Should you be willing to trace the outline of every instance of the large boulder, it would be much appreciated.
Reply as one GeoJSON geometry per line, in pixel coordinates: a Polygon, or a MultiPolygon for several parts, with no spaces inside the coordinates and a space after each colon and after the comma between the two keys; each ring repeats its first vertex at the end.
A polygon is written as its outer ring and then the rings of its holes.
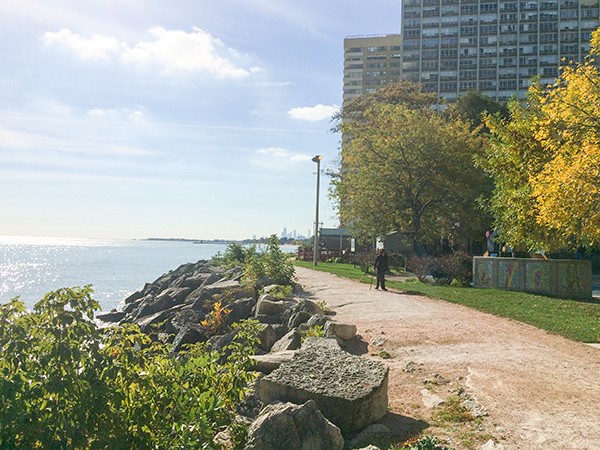
{"type": "Polygon", "coordinates": [[[257,317],[261,315],[273,316],[276,315],[281,315],[296,304],[295,302],[287,300],[277,299],[269,294],[265,294],[259,298],[256,307],[255,314],[257,317]]]}
{"type": "Polygon", "coordinates": [[[282,318],[283,322],[281,323],[287,323],[291,317],[301,312],[308,313],[309,317],[313,315],[319,314],[319,315],[323,314],[322,309],[314,302],[310,300],[303,299],[296,301],[285,311],[282,318]]]}
{"type": "Polygon", "coordinates": [[[337,323],[339,322],[330,321],[325,324],[324,329],[325,335],[331,337],[336,337],[343,340],[349,340],[355,337],[357,332],[357,327],[353,324],[337,323]]]}
{"type": "Polygon", "coordinates": [[[327,322],[331,321],[331,318],[323,314],[314,314],[306,323],[307,327],[312,327],[317,326],[324,327],[327,322]]]}
{"type": "Polygon", "coordinates": [[[181,304],[170,309],[159,311],[153,314],[147,315],[140,318],[136,318],[133,322],[139,326],[141,331],[146,333],[150,331],[153,325],[156,326],[161,323],[165,323],[160,327],[162,331],[169,333],[174,333],[178,332],[178,329],[174,328],[171,322],[181,308],[181,304]]]}
{"type": "Polygon", "coordinates": [[[126,315],[127,313],[124,311],[118,311],[114,310],[109,312],[104,313],[100,313],[95,316],[95,318],[103,322],[111,323],[112,322],[118,322],[123,319],[126,315]]]}
{"type": "Polygon", "coordinates": [[[229,280],[216,280],[216,275],[212,274],[203,284],[188,295],[185,301],[186,304],[190,304],[192,309],[200,311],[203,307],[205,300],[212,298],[213,295],[222,294],[226,291],[239,289],[241,285],[239,281],[229,280]],[[214,281],[211,277],[215,277],[214,281]]]}
{"type": "Polygon", "coordinates": [[[227,317],[227,323],[231,324],[235,322],[239,322],[240,320],[247,319],[253,316],[253,311],[257,301],[253,298],[243,298],[234,301],[226,307],[231,311],[227,317]]]}
{"type": "Polygon", "coordinates": [[[289,363],[285,363],[261,380],[259,389],[261,400],[266,404],[278,401],[287,401],[300,404],[313,399],[325,417],[340,428],[344,433],[360,430],[384,417],[387,411],[387,403],[388,367],[379,362],[351,355],[341,350],[316,345],[300,349],[289,363]]]}
{"type": "Polygon", "coordinates": [[[259,334],[259,348],[267,352],[269,352],[273,346],[273,344],[277,341],[277,337],[276,332],[273,326],[269,324],[259,324],[258,326],[260,331],[259,334]]]}
{"type": "Polygon", "coordinates": [[[249,428],[247,444],[244,450],[343,450],[344,442],[340,430],[326,419],[317,408],[315,402],[310,400],[301,405],[289,403],[281,403],[270,405],[264,408],[259,416],[249,428]]]}
{"type": "Polygon", "coordinates": [[[269,374],[281,366],[281,364],[291,361],[293,357],[296,352],[295,350],[288,350],[275,353],[270,353],[262,355],[252,355],[251,357],[254,362],[254,370],[265,374],[269,374]]]}
{"type": "Polygon", "coordinates": [[[206,337],[203,328],[199,325],[191,325],[187,325],[177,333],[174,339],[172,348],[172,352],[176,353],[182,350],[186,344],[192,344],[206,341],[206,337]]]}
{"type": "Polygon", "coordinates": [[[163,311],[172,307],[176,305],[175,300],[167,293],[158,295],[157,297],[150,296],[146,296],[141,303],[137,309],[133,312],[134,320],[163,311]]]}
{"type": "Polygon", "coordinates": [[[299,327],[300,325],[305,323],[311,318],[311,314],[305,311],[300,311],[291,315],[288,321],[287,325],[290,329],[299,327]]]}
{"type": "Polygon", "coordinates": [[[272,353],[289,350],[295,350],[300,348],[301,344],[301,336],[300,332],[296,329],[292,329],[285,335],[280,339],[272,345],[271,350],[272,353]]]}

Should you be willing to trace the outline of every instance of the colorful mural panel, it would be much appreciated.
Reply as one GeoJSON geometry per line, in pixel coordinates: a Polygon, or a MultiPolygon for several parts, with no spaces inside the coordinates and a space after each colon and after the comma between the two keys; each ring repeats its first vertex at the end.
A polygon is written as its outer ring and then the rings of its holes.
{"type": "Polygon", "coordinates": [[[498,287],[505,289],[516,289],[520,288],[521,282],[523,278],[524,274],[523,275],[521,265],[518,261],[512,260],[498,261],[498,287]]]}
{"type": "Polygon", "coordinates": [[[481,261],[481,260],[476,263],[475,269],[475,277],[474,284],[479,287],[489,288],[494,286],[493,279],[493,261],[489,260],[481,261]]]}
{"type": "Polygon", "coordinates": [[[580,292],[584,292],[588,284],[589,284],[587,274],[582,265],[565,263],[558,266],[558,272],[557,287],[559,295],[568,296],[577,296],[580,292]]]}
{"type": "Polygon", "coordinates": [[[526,275],[526,290],[532,292],[549,293],[551,292],[550,279],[551,267],[549,263],[545,262],[527,262],[526,275]]]}

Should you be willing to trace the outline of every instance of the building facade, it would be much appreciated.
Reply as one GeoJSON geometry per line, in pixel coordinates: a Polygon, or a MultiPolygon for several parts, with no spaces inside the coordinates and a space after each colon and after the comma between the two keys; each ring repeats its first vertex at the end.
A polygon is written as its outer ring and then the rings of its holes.
{"type": "Polygon", "coordinates": [[[475,90],[500,101],[505,101],[515,94],[522,98],[531,84],[532,77],[539,75],[542,84],[552,84],[559,73],[559,67],[569,61],[582,61],[590,49],[591,32],[599,26],[600,0],[558,0],[536,1],[472,0],[404,0],[402,7],[402,78],[422,83],[427,91],[436,92],[439,98],[452,100],[468,90],[475,90]]]}
{"type": "Polygon", "coordinates": [[[389,35],[354,37],[349,37],[344,40],[344,76],[343,101],[345,102],[366,93],[371,92],[390,82],[398,82],[401,78],[401,34],[391,34],[389,35]]]}

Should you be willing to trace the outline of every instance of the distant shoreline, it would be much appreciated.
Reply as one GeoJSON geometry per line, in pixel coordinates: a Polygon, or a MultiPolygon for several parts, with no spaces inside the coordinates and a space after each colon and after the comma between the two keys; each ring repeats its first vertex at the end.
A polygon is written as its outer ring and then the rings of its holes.
{"type": "MultiPolygon", "coordinates": [[[[179,238],[168,238],[153,237],[149,238],[139,239],[141,241],[153,241],[176,242],[186,242],[196,244],[217,244],[226,245],[234,243],[237,244],[267,244],[268,242],[267,238],[257,239],[232,240],[220,239],[201,239],[179,238]]],[[[293,245],[302,245],[302,240],[289,240],[288,242],[284,242],[284,244],[293,245]]]]}
{"type": "Polygon", "coordinates": [[[235,242],[241,242],[243,241],[223,240],[218,239],[214,240],[194,239],[184,238],[146,238],[140,240],[145,241],[157,241],[180,242],[190,242],[196,244],[227,244],[235,242]]]}

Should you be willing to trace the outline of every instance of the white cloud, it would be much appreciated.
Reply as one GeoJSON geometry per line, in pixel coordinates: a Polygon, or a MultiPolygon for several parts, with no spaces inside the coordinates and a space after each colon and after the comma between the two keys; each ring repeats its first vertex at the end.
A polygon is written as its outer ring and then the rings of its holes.
{"type": "Polygon", "coordinates": [[[145,113],[140,109],[133,110],[125,108],[119,109],[115,108],[111,109],[99,108],[94,108],[87,111],[86,115],[92,118],[106,120],[112,120],[119,121],[124,120],[139,123],[145,123],[145,113]]]}
{"type": "Polygon", "coordinates": [[[90,39],[74,33],[69,29],[64,28],[57,32],[46,32],[43,39],[46,45],[51,45],[56,44],[64,46],[83,59],[90,59],[95,60],[106,59],[113,55],[121,53],[126,48],[126,44],[120,42],[115,38],[99,35],[93,35],[90,39]]]}
{"type": "Polygon", "coordinates": [[[328,105],[318,104],[312,107],[300,107],[291,109],[288,113],[292,118],[300,120],[311,121],[321,121],[319,120],[329,119],[339,110],[339,106],[335,105],[328,105]]]}
{"type": "Polygon", "coordinates": [[[254,159],[253,164],[266,168],[276,168],[280,169],[298,162],[310,161],[311,157],[310,155],[295,153],[287,149],[275,147],[261,148],[256,152],[258,156],[254,159]]]}
{"type": "Polygon", "coordinates": [[[182,30],[168,30],[160,26],[156,26],[147,31],[154,40],[139,42],[132,46],[111,37],[95,35],[90,38],[77,34],[66,28],[54,33],[46,31],[44,38],[45,45],[62,45],[81,58],[98,60],[117,56],[122,62],[136,65],[140,67],[158,67],[163,74],[169,75],[181,73],[188,74],[207,74],[219,79],[228,79],[237,80],[246,78],[263,70],[258,67],[248,64],[250,57],[228,47],[220,40],[202,29],[195,27],[189,33],[182,30]]]}

